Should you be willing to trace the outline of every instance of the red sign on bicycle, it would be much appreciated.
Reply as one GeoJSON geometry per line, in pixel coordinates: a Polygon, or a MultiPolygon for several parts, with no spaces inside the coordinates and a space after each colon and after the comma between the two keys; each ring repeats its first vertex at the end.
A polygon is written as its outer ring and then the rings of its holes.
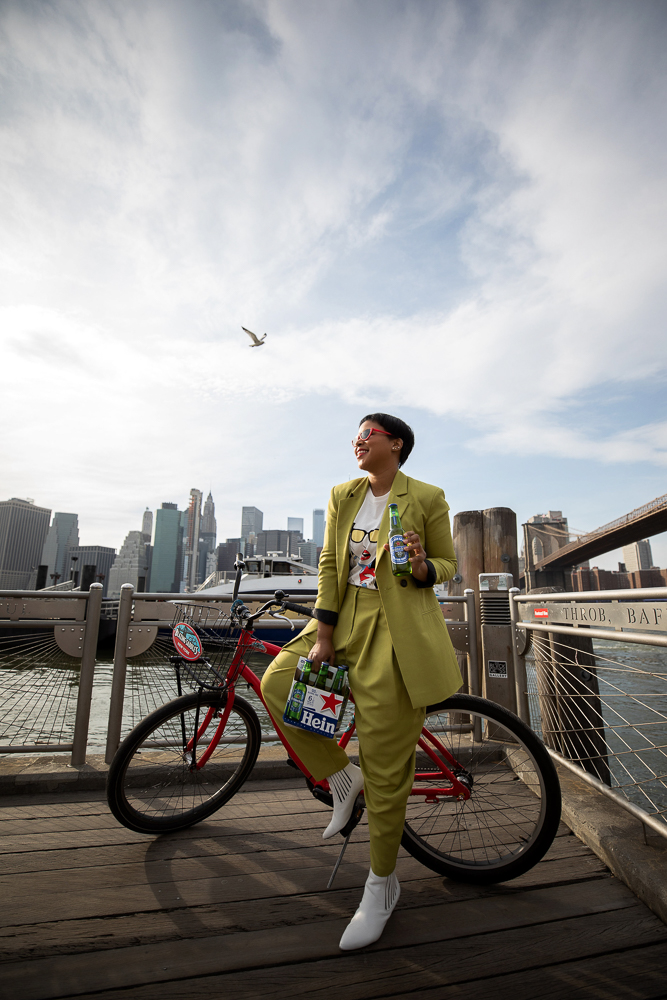
{"type": "Polygon", "coordinates": [[[185,660],[192,661],[196,660],[201,656],[202,650],[201,642],[196,632],[191,626],[186,623],[181,622],[176,625],[172,632],[172,641],[177,651],[185,660]]]}

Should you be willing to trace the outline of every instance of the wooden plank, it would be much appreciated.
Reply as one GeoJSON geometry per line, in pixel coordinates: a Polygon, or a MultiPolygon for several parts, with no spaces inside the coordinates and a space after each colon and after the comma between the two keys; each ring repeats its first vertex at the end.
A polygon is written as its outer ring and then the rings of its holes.
{"type": "MultiPolygon", "coordinates": [[[[297,896],[275,896],[227,901],[222,904],[204,904],[181,908],[177,906],[153,911],[80,919],[73,916],[67,919],[23,925],[10,925],[0,931],[0,953],[2,961],[15,961],[22,957],[33,958],[49,955],[127,947],[140,941],[144,944],[194,937],[267,929],[273,926],[292,926],[351,915],[358,904],[365,875],[364,869],[354,886],[339,886],[328,892],[314,892],[297,896]]],[[[515,893],[508,892],[506,886],[479,887],[432,878],[407,880],[402,873],[401,911],[473,900],[487,900],[497,896],[509,901],[515,893]]],[[[591,899],[610,888],[586,881],[586,892],[591,888],[591,899]]],[[[609,876],[598,881],[620,884],[609,876]]],[[[610,898],[615,898],[618,890],[612,885],[610,898]]],[[[631,894],[622,886],[626,898],[632,900],[631,894]]],[[[568,883],[570,889],[583,883],[568,883]]]]}
{"type": "MultiPolygon", "coordinates": [[[[5,876],[35,872],[82,871],[88,868],[140,864],[144,865],[174,858],[175,848],[171,838],[161,838],[151,841],[145,840],[137,844],[116,846],[111,853],[107,847],[71,848],[0,855],[0,875],[5,876]],[[146,856],[150,850],[151,861],[147,862],[146,856]]],[[[339,850],[342,841],[335,837],[328,845],[310,829],[275,834],[241,835],[225,837],[201,837],[179,842],[178,854],[190,858],[259,853],[264,854],[276,850],[302,851],[308,847],[328,846],[339,850]]],[[[590,849],[575,837],[557,837],[545,857],[546,861],[590,854],[590,849]]],[[[365,820],[356,828],[351,843],[369,843],[368,828],[365,820]]]]}
{"type": "MultiPolygon", "coordinates": [[[[118,827],[119,823],[107,808],[99,814],[76,814],[51,817],[29,818],[15,818],[0,825],[0,836],[5,837],[36,835],[45,832],[75,831],[97,829],[104,830],[118,827]]],[[[300,814],[318,816],[317,822],[322,823],[322,816],[331,812],[330,808],[310,796],[302,803],[297,800],[286,800],[278,799],[274,802],[253,803],[251,802],[235,803],[234,799],[211,817],[214,821],[217,818],[226,822],[240,822],[244,820],[260,820],[268,822],[275,817],[291,817],[297,812],[300,814]]]]}
{"type": "Polygon", "coordinates": [[[475,978],[533,968],[549,956],[549,963],[611,953],[618,949],[667,942],[667,928],[641,904],[635,903],[597,912],[587,906],[580,891],[569,902],[561,889],[552,889],[515,897],[511,906],[501,898],[438,908],[396,913],[381,940],[362,953],[339,953],[338,941],[347,920],[319,921],[315,934],[291,927],[186,941],[113,950],[87,955],[64,956],[3,965],[3,978],[8,996],[20,996],[22,1000],[47,1000],[99,990],[101,983],[111,990],[161,982],[160,997],[179,996],[241,996],[239,978],[219,975],[246,969],[255,973],[244,977],[248,998],[269,995],[274,999],[318,994],[319,1000],[340,997],[342,982],[347,996],[374,997],[386,995],[389,979],[394,996],[423,987],[467,981],[471,968],[475,978]],[[443,942],[456,940],[455,950],[443,948],[443,942]],[[185,985],[181,980],[196,976],[198,983],[185,985]],[[529,936],[524,927],[533,925],[529,936]]]}
{"type": "MultiPolygon", "coordinates": [[[[221,838],[263,834],[267,835],[306,830],[320,831],[325,827],[330,810],[309,797],[307,801],[308,807],[304,810],[286,811],[282,814],[269,812],[256,814],[243,814],[234,818],[224,808],[209,818],[189,828],[169,835],[169,842],[210,837],[221,838]]],[[[146,844],[157,840],[156,836],[134,833],[119,824],[110,816],[108,823],[94,825],[92,829],[78,829],[50,832],[48,827],[36,833],[13,834],[2,839],[2,854],[0,867],[7,854],[22,854],[34,851],[57,850],[61,848],[64,840],[74,849],[109,846],[116,849],[122,845],[146,844]]],[[[563,825],[563,834],[569,834],[567,828],[563,825]]]]}
{"type": "MultiPolygon", "coordinates": [[[[253,899],[322,891],[329,879],[337,849],[321,847],[317,849],[319,863],[309,867],[304,865],[299,854],[291,858],[291,864],[272,872],[269,865],[252,873],[230,874],[224,858],[213,861],[206,877],[195,879],[166,879],[153,884],[144,881],[107,887],[97,885],[94,878],[79,881],[72,872],[72,883],[69,891],[48,891],[48,879],[38,878],[32,891],[15,892],[12,908],[0,913],[0,925],[34,923],[37,913],[40,921],[64,919],[75,915],[81,918],[207,904],[215,902],[222,904],[242,899],[253,899]]],[[[550,862],[545,865],[548,882],[574,881],[585,872],[585,877],[606,872],[606,868],[592,855],[550,862]]],[[[362,844],[361,861],[349,861],[337,875],[338,885],[363,885],[368,871],[368,854],[362,844]]],[[[397,869],[400,879],[423,878],[427,872],[421,864],[404,853],[399,859],[397,869]]],[[[526,875],[512,885],[526,884],[526,875]]]]}
{"type": "MultiPolygon", "coordinates": [[[[326,882],[338,855],[340,846],[338,842],[313,847],[308,851],[291,849],[229,854],[206,853],[198,857],[176,857],[166,860],[78,869],[74,867],[53,872],[40,872],[0,878],[0,887],[6,906],[11,912],[13,924],[18,921],[20,913],[26,913],[34,905],[44,920],[54,919],[44,894],[58,897],[58,905],[69,906],[67,897],[73,894],[83,901],[88,893],[98,902],[102,892],[119,888],[125,890],[149,886],[152,893],[159,887],[172,885],[184,889],[177,894],[184,900],[199,881],[247,876],[260,877],[267,873],[309,871],[312,878],[326,882]]],[[[367,840],[350,843],[345,857],[346,865],[340,872],[340,880],[356,879],[357,871],[351,872],[350,865],[359,865],[363,884],[368,858],[367,840]]],[[[402,857],[399,869],[402,876],[427,876],[429,871],[402,857]]],[[[575,855],[566,855],[571,860],[589,856],[584,848],[575,855]]]]}
{"type": "MultiPolygon", "coordinates": [[[[364,865],[357,873],[356,879],[337,879],[333,891],[284,896],[265,896],[254,899],[225,900],[223,904],[204,904],[130,913],[122,913],[82,919],[73,918],[20,925],[12,924],[0,930],[0,960],[9,961],[24,957],[128,946],[139,941],[143,943],[218,933],[228,933],[319,921],[325,917],[342,916],[353,913],[358,903],[366,873],[364,865]]],[[[497,895],[510,899],[518,893],[538,887],[552,887],[555,883],[544,875],[549,866],[542,863],[521,879],[508,884],[482,887],[435,877],[422,868],[412,880],[400,862],[399,871],[402,886],[401,909],[474,899],[487,899],[497,895]]],[[[589,858],[585,858],[586,865],[568,885],[593,885],[592,880],[615,882],[606,869],[591,875],[589,858]]]]}
{"type": "MultiPolygon", "coordinates": [[[[302,805],[301,811],[312,811],[327,812],[330,808],[316,800],[305,787],[297,789],[286,789],[284,793],[278,790],[272,793],[253,794],[254,789],[251,784],[250,791],[238,793],[222,807],[221,813],[237,816],[269,816],[276,810],[280,815],[294,811],[295,805],[302,805]]],[[[75,817],[96,816],[107,818],[113,822],[117,822],[110,814],[106,799],[95,802],[61,804],[38,807],[26,806],[9,810],[0,809],[0,835],[24,831],[20,828],[14,831],[13,824],[48,823],[71,819],[75,817]]]]}
{"type": "MultiPolygon", "coordinates": [[[[418,990],[410,993],[410,1000],[487,1000],[492,996],[494,1000],[556,1000],[570,1000],[574,997],[595,1000],[659,1000],[666,996],[665,985],[667,978],[667,950],[662,943],[633,950],[627,950],[598,957],[546,966],[521,972],[448,987],[437,986],[433,989],[418,990]]],[[[127,1000],[138,999],[138,994],[133,989],[126,994],[127,1000]]]]}
{"type": "MultiPolygon", "coordinates": [[[[170,839],[186,840],[203,836],[226,837],[252,832],[278,833],[287,831],[308,829],[321,831],[325,825],[318,813],[298,813],[293,815],[244,817],[226,822],[222,811],[198,825],[169,835],[170,839]]],[[[147,842],[155,837],[133,832],[118,824],[102,828],[68,832],[66,838],[62,832],[31,834],[2,838],[3,851],[13,853],[36,850],[59,849],[65,840],[74,847],[106,846],[147,842]]]]}

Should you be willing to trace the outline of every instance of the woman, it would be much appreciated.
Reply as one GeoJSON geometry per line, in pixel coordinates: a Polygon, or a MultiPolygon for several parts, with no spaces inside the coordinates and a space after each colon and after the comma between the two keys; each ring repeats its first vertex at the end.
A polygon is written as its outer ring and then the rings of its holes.
{"type": "Polygon", "coordinates": [[[377,412],[362,419],[353,447],[363,477],[333,488],[329,504],[325,540],[320,560],[315,619],[275,659],[264,676],[262,690],[270,712],[316,780],[328,779],[334,801],[333,817],[322,838],[327,839],[342,829],[350,817],[357,794],[364,788],[370,835],[371,868],[360,905],[339,943],[343,951],[363,947],[378,939],[399,898],[400,888],[394,871],[414,772],[416,744],[424,722],[426,706],[445,699],[461,686],[461,674],[432,585],[453,577],[457,566],[451,538],[447,503],[441,489],[409,478],[400,470],[415,445],[413,431],[401,419],[377,412]],[[354,766],[334,740],[282,725],[282,717],[298,657],[304,655],[319,668],[322,661],[347,664],[355,708],[360,767],[354,766]],[[389,502],[398,504],[413,575],[396,579],[388,552],[389,502]]]}

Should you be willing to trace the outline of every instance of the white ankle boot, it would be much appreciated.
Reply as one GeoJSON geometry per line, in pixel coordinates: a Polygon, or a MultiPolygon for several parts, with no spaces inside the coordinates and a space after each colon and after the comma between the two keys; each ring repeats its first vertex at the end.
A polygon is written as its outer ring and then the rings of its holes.
{"type": "Polygon", "coordinates": [[[350,762],[345,768],[329,776],[328,780],[334,803],[332,819],[322,835],[322,839],[328,839],[336,834],[346,825],[352,814],[354,803],[363,786],[362,770],[350,762]]]}
{"type": "Polygon", "coordinates": [[[400,897],[400,886],[395,873],[385,877],[376,876],[371,868],[365,887],[361,903],[341,938],[339,946],[342,950],[352,950],[364,947],[378,940],[400,897]]]}

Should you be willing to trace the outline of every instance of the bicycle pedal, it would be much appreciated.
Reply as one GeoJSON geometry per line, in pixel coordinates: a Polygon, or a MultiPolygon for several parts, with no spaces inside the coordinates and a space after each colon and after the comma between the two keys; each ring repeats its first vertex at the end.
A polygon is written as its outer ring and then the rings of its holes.
{"type": "Polygon", "coordinates": [[[341,835],[347,840],[360,821],[363,815],[365,807],[365,802],[363,794],[359,793],[354,804],[351,816],[347,823],[340,831],[341,835]]]}

